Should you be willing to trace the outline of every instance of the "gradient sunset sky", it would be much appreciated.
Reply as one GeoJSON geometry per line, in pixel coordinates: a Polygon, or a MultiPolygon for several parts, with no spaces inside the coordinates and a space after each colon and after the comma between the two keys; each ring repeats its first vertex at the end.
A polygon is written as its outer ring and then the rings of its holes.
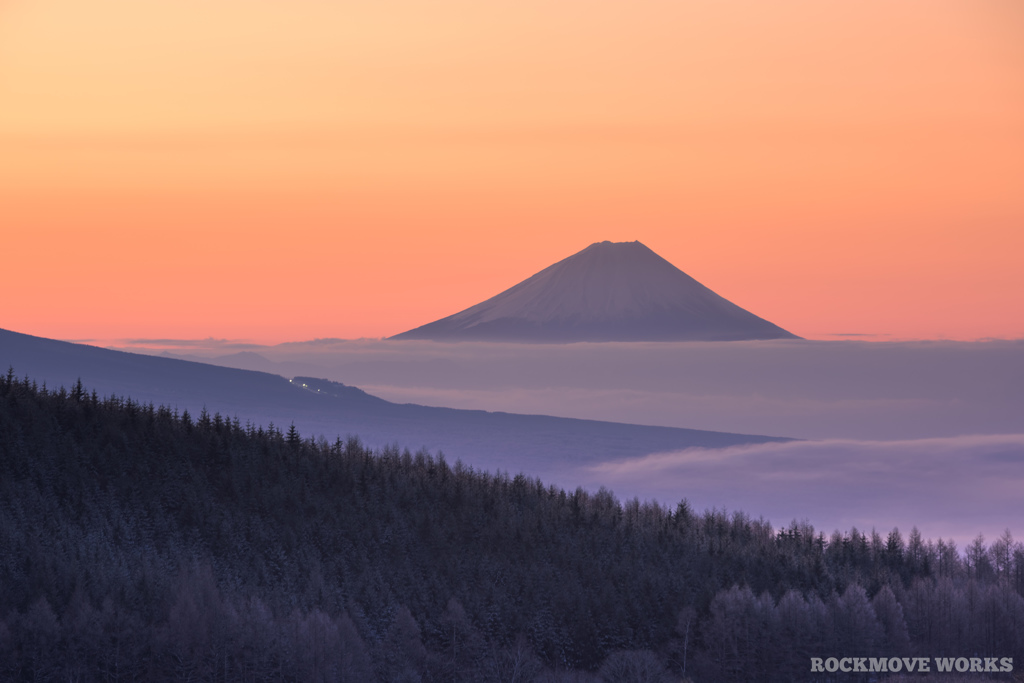
{"type": "Polygon", "coordinates": [[[597,240],[639,240],[719,294],[803,337],[861,334],[877,339],[1024,337],[1024,4],[1017,0],[700,1],[666,0],[456,0],[360,2],[317,0],[0,0],[0,328],[61,339],[228,338],[268,343],[324,337],[374,337],[395,334],[479,302],[597,240]]]}

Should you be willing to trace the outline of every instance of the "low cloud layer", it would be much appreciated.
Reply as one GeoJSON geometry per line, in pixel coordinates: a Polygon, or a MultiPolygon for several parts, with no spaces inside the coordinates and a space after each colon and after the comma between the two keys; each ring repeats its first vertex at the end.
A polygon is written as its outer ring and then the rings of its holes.
{"type": "Polygon", "coordinates": [[[871,343],[855,341],[822,342],[798,340],[759,342],[705,343],[504,344],[321,340],[257,348],[255,353],[229,353],[237,348],[212,343],[186,352],[220,364],[284,375],[321,377],[359,387],[389,400],[443,406],[548,415],[801,438],[910,439],[971,434],[1024,433],[1024,341],[871,343]]]}
{"type": "Polygon", "coordinates": [[[1006,528],[1024,534],[1024,434],[888,441],[831,440],[765,444],[721,449],[689,449],[681,452],[654,454],[626,461],[605,463],[580,471],[589,486],[605,485],[622,498],[656,499],[670,505],[685,497],[697,510],[718,507],[764,516],[777,526],[805,518],[825,533],[854,526],[866,531],[875,528],[884,533],[896,525],[906,534],[915,524],[926,537],[954,537],[961,545],[981,533],[991,540],[1006,528]]]}
{"type": "Polygon", "coordinates": [[[654,498],[671,505],[685,497],[699,509],[717,507],[769,518],[776,526],[806,518],[819,529],[909,529],[916,524],[926,536],[954,537],[961,545],[981,532],[991,539],[1008,527],[1024,537],[1024,418],[1024,341],[938,342],[789,341],[718,343],[622,343],[557,345],[321,340],[258,348],[254,354],[214,342],[188,351],[221,364],[282,374],[321,377],[357,386],[391,401],[814,439],[809,442],[657,455],[583,470],[572,462],[506,463],[503,468],[527,473],[570,488],[608,486],[621,498],[654,498]]]}

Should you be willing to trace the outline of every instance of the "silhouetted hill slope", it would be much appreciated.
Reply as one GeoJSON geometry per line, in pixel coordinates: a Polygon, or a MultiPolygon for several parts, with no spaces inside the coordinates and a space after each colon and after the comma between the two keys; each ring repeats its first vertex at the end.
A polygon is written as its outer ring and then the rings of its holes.
{"type": "Polygon", "coordinates": [[[203,408],[230,416],[244,416],[258,424],[295,425],[304,433],[338,436],[355,435],[372,447],[398,442],[437,451],[487,469],[527,470],[551,478],[584,464],[697,446],[713,447],[781,440],[771,437],[551,417],[452,409],[392,403],[342,384],[307,378],[303,381],[321,392],[275,375],[154,356],[140,355],[51,340],[0,330],[0,367],[13,367],[18,375],[28,375],[49,386],[69,386],[79,380],[103,394],[112,394],[189,410],[195,415],[203,408]]]}
{"type": "Polygon", "coordinates": [[[392,337],[398,339],[505,341],[554,343],[586,341],[720,341],[798,338],[789,332],[724,299],[689,276],[639,242],[618,243],[604,242],[595,244],[547,268],[498,295],[458,313],[392,337]]]}
{"type": "Polygon", "coordinates": [[[175,416],[172,411],[118,399],[100,400],[82,386],[44,392],[10,374],[0,378],[0,679],[14,681],[417,681],[438,682],[680,680],[684,675],[699,683],[808,680],[808,655],[1017,657],[1024,655],[1024,549],[1003,539],[969,548],[964,562],[950,545],[926,543],[917,535],[818,535],[806,524],[779,530],[741,514],[619,502],[609,493],[566,492],[525,476],[491,475],[397,448],[372,453],[354,441],[317,442],[295,433],[248,428],[219,415],[175,416]],[[599,669],[601,677],[563,674],[566,669],[599,669]],[[648,677],[611,675],[641,665],[648,677]]]}

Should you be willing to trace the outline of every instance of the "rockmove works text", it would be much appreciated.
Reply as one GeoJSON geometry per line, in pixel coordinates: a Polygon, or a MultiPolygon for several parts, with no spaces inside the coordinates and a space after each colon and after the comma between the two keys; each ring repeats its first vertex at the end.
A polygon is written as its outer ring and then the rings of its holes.
{"type": "Polygon", "coordinates": [[[1013,657],[961,657],[957,658],[947,657],[879,657],[831,657],[827,658],[811,657],[811,672],[947,672],[951,673],[976,672],[990,672],[1005,673],[1013,671],[1013,657]]]}

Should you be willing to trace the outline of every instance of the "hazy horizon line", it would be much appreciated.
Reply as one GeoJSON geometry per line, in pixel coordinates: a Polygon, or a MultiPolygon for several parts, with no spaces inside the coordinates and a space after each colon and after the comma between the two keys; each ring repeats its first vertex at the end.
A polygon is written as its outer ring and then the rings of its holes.
{"type": "MultiPolygon", "coordinates": [[[[508,344],[523,345],[523,342],[486,341],[404,340],[393,339],[389,336],[371,337],[319,337],[278,341],[262,341],[249,338],[220,338],[209,336],[202,338],[141,338],[123,337],[103,338],[97,337],[61,338],[57,341],[110,348],[158,348],[167,350],[175,348],[190,349],[209,347],[256,348],[270,348],[294,344],[330,343],[339,342],[394,342],[404,344],[428,343],[433,344],[482,344],[497,345],[508,344]]],[[[830,333],[797,339],[771,340],[688,341],[599,341],[553,342],[549,344],[530,342],[525,344],[532,346],[582,344],[685,344],[690,345],[795,342],[856,342],[874,344],[929,343],[952,343],[961,344],[1003,342],[1023,342],[1024,337],[1007,337],[985,336],[966,339],[949,337],[896,337],[890,334],[856,333],[830,333]]]]}

